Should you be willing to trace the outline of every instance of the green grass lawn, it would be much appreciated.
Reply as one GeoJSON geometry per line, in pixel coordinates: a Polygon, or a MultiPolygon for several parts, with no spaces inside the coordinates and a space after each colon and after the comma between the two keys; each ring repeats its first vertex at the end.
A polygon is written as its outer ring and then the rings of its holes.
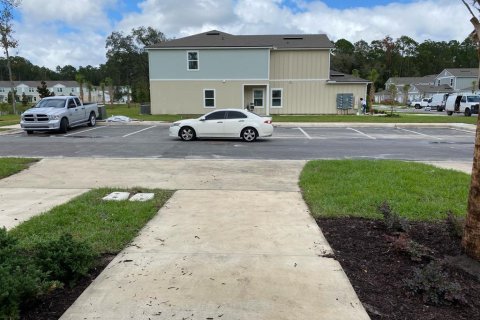
{"type": "Polygon", "coordinates": [[[38,159],[20,158],[0,158],[0,179],[7,177],[28,168],[30,165],[40,160],[38,159]]]}
{"type": "Polygon", "coordinates": [[[447,210],[459,216],[464,216],[466,212],[470,176],[464,173],[437,168],[429,165],[419,163],[383,160],[374,161],[364,160],[320,160],[309,162],[304,168],[300,177],[300,184],[304,198],[309,207],[313,217],[333,217],[346,216],[372,218],[383,218],[376,208],[384,201],[388,201],[393,210],[402,216],[412,220],[433,220],[445,218],[447,210]]]}
{"type": "Polygon", "coordinates": [[[67,203],[56,207],[45,213],[34,217],[11,230],[10,234],[18,238],[21,245],[27,248],[32,247],[37,243],[59,238],[63,233],[70,233],[75,239],[86,241],[93,249],[96,254],[117,253],[121,250],[137,235],[140,230],[158,211],[171,196],[174,191],[138,189],[131,190],[102,188],[89,191],[67,203]],[[118,201],[103,201],[103,197],[113,191],[140,191],[145,192],[154,192],[155,196],[153,200],[142,202],[118,201]]]}
{"type": "Polygon", "coordinates": [[[0,127],[5,126],[17,124],[21,123],[20,122],[20,116],[14,115],[1,115],[0,118],[0,127]]]}

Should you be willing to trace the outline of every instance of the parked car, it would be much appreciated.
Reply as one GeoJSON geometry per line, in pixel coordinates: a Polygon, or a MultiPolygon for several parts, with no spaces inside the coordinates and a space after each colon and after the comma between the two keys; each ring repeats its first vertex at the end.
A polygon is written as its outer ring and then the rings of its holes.
{"type": "Polygon", "coordinates": [[[428,103],[428,106],[433,109],[435,109],[440,112],[441,110],[442,112],[445,108],[445,102],[448,95],[448,94],[443,93],[439,93],[437,94],[433,94],[428,103]]]}
{"type": "Polygon", "coordinates": [[[430,101],[430,99],[428,98],[422,98],[424,99],[414,101],[410,104],[416,108],[414,109],[420,109],[424,107],[427,107],[430,101]]]}
{"type": "Polygon", "coordinates": [[[448,116],[454,113],[464,113],[465,116],[471,116],[472,113],[478,114],[479,109],[480,97],[479,95],[471,94],[452,94],[448,96],[445,106],[446,111],[448,116]]]}
{"type": "Polygon", "coordinates": [[[64,133],[71,127],[88,124],[88,126],[95,126],[99,111],[96,103],[89,103],[83,104],[78,97],[72,96],[54,96],[44,98],[38,102],[35,106],[27,110],[21,114],[21,119],[20,124],[21,128],[27,132],[27,134],[31,134],[35,131],[46,131],[57,130],[64,133]]]}
{"type": "Polygon", "coordinates": [[[219,109],[206,114],[196,119],[188,119],[174,122],[169,129],[169,135],[172,137],[179,137],[186,142],[198,138],[208,137],[211,138],[241,138],[245,141],[250,142],[254,141],[259,137],[267,137],[272,136],[273,132],[272,118],[259,116],[252,112],[240,109],[219,109]]]}

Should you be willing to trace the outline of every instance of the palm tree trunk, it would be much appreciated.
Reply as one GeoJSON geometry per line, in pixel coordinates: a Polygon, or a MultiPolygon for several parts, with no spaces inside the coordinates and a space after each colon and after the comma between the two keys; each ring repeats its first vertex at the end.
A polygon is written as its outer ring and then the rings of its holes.
{"type": "Polygon", "coordinates": [[[7,59],[7,66],[9,74],[10,86],[12,97],[12,103],[13,113],[16,114],[16,101],[15,86],[13,80],[12,72],[11,68],[11,64],[9,55],[8,50],[5,50],[6,55],[7,59]]]}

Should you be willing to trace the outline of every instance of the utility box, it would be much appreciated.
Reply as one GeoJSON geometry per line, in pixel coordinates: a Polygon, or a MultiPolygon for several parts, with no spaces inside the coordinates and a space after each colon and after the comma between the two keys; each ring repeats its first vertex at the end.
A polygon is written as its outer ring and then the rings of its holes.
{"type": "Polygon", "coordinates": [[[150,104],[145,103],[140,105],[140,114],[147,115],[151,115],[151,108],[150,104]]]}
{"type": "Polygon", "coordinates": [[[342,110],[346,110],[353,109],[354,99],[353,94],[351,93],[338,93],[336,99],[336,105],[337,109],[342,110]]]}
{"type": "Polygon", "coordinates": [[[98,115],[97,120],[105,120],[107,119],[106,106],[104,105],[98,105],[98,115]]]}

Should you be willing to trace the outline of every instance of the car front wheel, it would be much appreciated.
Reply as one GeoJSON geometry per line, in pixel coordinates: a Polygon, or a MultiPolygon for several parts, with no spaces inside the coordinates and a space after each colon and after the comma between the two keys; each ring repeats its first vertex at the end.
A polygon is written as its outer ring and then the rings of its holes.
{"type": "Polygon", "coordinates": [[[189,127],[182,127],[179,132],[179,137],[184,141],[190,141],[194,139],[196,135],[196,134],[193,128],[189,127]]]}
{"type": "Polygon", "coordinates": [[[248,142],[252,142],[255,141],[258,135],[257,131],[253,128],[249,127],[244,129],[243,129],[241,133],[241,137],[244,141],[248,142]]]}
{"type": "Polygon", "coordinates": [[[66,133],[68,129],[68,120],[66,118],[62,118],[61,123],[60,121],[60,126],[59,131],[62,133],[66,133]]]}

